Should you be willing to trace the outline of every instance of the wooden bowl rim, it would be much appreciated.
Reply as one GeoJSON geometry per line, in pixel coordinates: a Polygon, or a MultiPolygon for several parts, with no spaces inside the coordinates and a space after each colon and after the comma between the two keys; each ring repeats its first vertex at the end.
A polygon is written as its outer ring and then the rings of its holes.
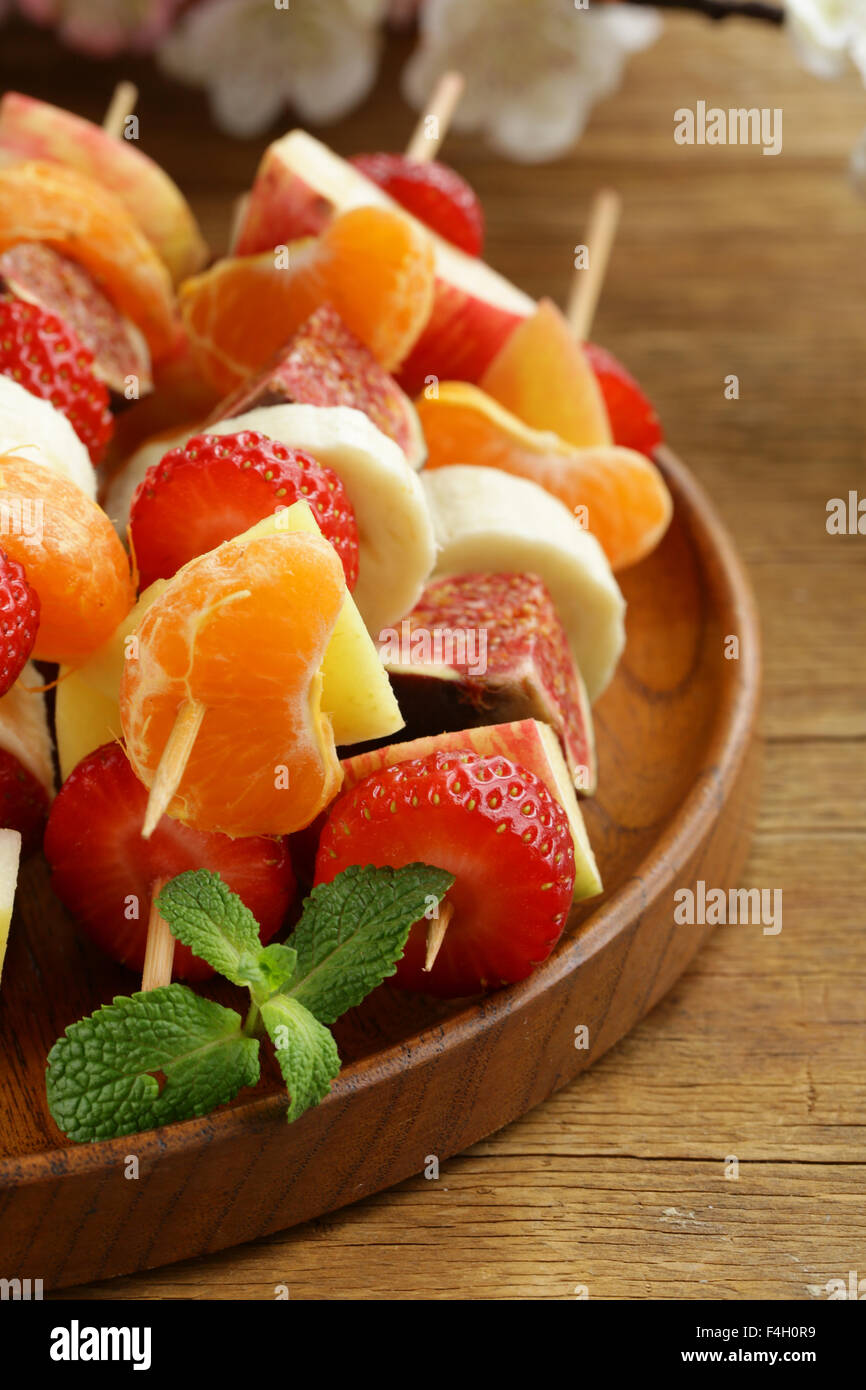
{"type": "MultiPolygon", "coordinates": [[[[709,588],[726,595],[740,642],[739,660],[732,661],[721,691],[717,715],[707,744],[704,769],[635,873],[581,925],[579,935],[566,939],[528,979],[464,1007],[444,1022],[426,1026],[411,1036],[345,1066],[322,1106],[345,1105],[351,1096],[404,1070],[410,1053],[415,1066],[430,1064],[449,1046],[459,1045],[468,1034],[495,1027],[504,1015],[515,1014],[608,944],[613,933],[642,914],[649,902],[671,888],[675,875],[691,854],[735,780],[747,750],[760,696],[760,624],[750,582],[729,536],[702,487],[670,449],[660,445],[654,457],[672,485],[675,500],[702,559],[701,573],[707,575],[706,557],[712,553],[718,563],[709,588]]],[[[109,1169],[122,1165],[133,1141],[140,1162],[187,1152],[210,1143],[216,1135],[223,1139],[270,1126],[285,1108],[285,1095],[277,1092],[211,1115],[112,1140],[37,1151],[0,1160],[0,1189],[109,1169]]]]}

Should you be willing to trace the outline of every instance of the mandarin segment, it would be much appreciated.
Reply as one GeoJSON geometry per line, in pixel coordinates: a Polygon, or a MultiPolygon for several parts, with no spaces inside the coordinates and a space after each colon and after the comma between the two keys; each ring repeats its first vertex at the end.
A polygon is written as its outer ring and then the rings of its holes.
{"type": "Polygon", "coordinates": [[[422,228],[401,214],[384,209],[363,206],[337,217],[318,238],[292,243],[285,252],[287,264],[283,265],[278,251],[222,261],[181,286],[180,301],[184,323],[205,376],[225,393],[236,389],[250,373],[264,367],[309,316],[329,302],[352,333],[367,346],[382,367],[390,371],[407,355],[430,316],[433,299],[433,248],[422,228]]]}
{"type": "Polygon", "coordinates": [[[174,342],[176,330],[172,284],[166,266],[119,199],[92,180],[59,165],[31,162],[0,170],[0,252],[23,242],[44,242],[81,264],[111,299],[119,311],[133,321],[146,338],[154,359],[166,354],[174,342]]]}
{"type": "Polygon", "coordinates": [[[3,549],[22,565],[41,602],[41,619],[32,655],[39,660],[76,664],[84,660],[112,635],[134,603],[134,591],[127,556],[106,514],[78,486],[44,466],[12,455],[0,456],[0,515],[3,549]]]}
{"type": "Polygon", "coordinates": [[[658,468],[642,454],[615,445],[575,449],[549,431],[532,430],[478,388],[462,382],[441,382],[435,399],[419,398],[417,405],[428,446],[427,470],[469,463],[531,480],[562,501],[576,519],[598,538],[614,571],[632,565],[651,552],[667,529],[673,509],[670,495],[658,468]]]}
{"type": "Polygon", "coordinates": [[[334,796],[342,778],[329,719],[322,713],[322,660],[347,593],[341,563],[333,547],[318,534],[278,533],[229,542],[187,564],[170,580],[148,610],[137,631],[138,657],[126,663],[120,690],[121,720],[130,762],[145,785],[150,787],[182,703],[196,700],[206,707],[201,727],[168,813],[187,824],[232,835],[283,834],[305,827],[334,796]]]}

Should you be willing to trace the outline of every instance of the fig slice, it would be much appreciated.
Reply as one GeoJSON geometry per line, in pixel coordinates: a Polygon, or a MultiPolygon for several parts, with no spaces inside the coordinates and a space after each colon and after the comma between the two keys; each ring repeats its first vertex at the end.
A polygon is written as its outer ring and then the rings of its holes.
{"type": "Polygon", "coordinates": [[[324,303],[300,327],[289,342],[264,369],[245,382],[219,404],[208,424],[260,407],[292,403],[325,407],[342,406],[358,409],[401,447],[411,467],[419,470],[426,456],[426,447],[418,416],[411,400],[344,323],[333,307],[324,303]]]}
{"type": "Polygon", "coordinates": [[[548,590],[538,576],[516,573],[466,573],[435,578],[427,585],[418,604],[398,627],[379,632],[379,654],[388,672],[406,724],[401,740],[475,727],[535,719],[551,726],[559,738],[576,791],[590,796],[596,788],[597,768],[591,712],[583,680],[548,590]]]}
{"type": "Polygon", "coordinates": [[[136,377],[139,397],[153,390],[150,355],[146,342],[137,327],[120,313],[83,267],[43,243],[21,242],[0,254],[0,291],[34,304],[59,318],[70,327],[93,356],[95,372],[114,394],[123,395],[128,377],[136,377]]]}

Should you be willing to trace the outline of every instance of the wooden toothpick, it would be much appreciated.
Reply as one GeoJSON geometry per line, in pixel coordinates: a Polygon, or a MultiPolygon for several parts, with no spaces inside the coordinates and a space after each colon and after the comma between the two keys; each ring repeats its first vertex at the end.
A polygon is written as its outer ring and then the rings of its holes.
{"type": "Polygon", "coordinates": [[[443,943],[447,929],[452,919],[454,910],[452,904],[446,901],[439,904],[439,912],[437,917],[431,919],[427,932],[427,944],[424,971],[429,972],[433,966],[443,943]]]}
{"type": "Polygon", "coordinates": [[[138,90],[135,84],[129,81],[121,81],[116,86],[109,106],[103,121],[103,129],[105,133],[116,139],[122,139],[125,123],[128,117],[135,109],[138,99],[138,90]]]}
{"type": "Polygon", "coordinates": [[[152,885],[146,949],[141,988],[145,992],[171,983],[175,945],[175,940],[166,921],[159,911],[157,904],[158,897],[168,880],[164,878],[157,878],[152,885]]]}
{"type": "Polygon", "coordinates": [[[426,162],[434,159],[444,139],[465,87],[465,80],[461,72],[447,71],[439,80],[425,111],[421,115],[406,149],[407,158],[420,162],[426,162]]]}
{"type": "Polygon", "coordinates": [[[621,213],[622,202],[619,194],[610,189],[602,189],[595,196],[591,207],[586,245],[588,249],[588,267],[575,270],[566,315],[576,337],[582,342],[588,338],[603,284],[621,213]]]}
{"type": "Polygon", "coordinates": [[[205,714],[205,706],[196,700],[186,700],[180,706],[172,730],[163,750],[149,794],[142,833],[144,839],[149,839],[160,819],[167,809],[182,778],[205,714]]]}

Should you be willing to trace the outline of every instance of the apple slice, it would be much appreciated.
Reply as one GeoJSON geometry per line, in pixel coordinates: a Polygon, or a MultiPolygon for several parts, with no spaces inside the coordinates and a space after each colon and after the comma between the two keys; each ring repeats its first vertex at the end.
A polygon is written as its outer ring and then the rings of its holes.
{"type": "Polygon", "coordinates": [[[601,893],[603,886],[570,775],[556,735],[549,726],[533,719],[449,732],[367,751],[343,760],[344,790],[349,789],[369,774],[408,760],[425,757],[434,752],[450,752],[466,748],[482,755],[503,755],[538,775],[567,814],[574,842],[575,858],[574,900],[578,901],[601,893]]]}
{"type": "MultiPolygon", "coordinates": [[[[515,327],[535,310],[534,301],[478,258],[470,257],[426,228],[433,244],[435,259],[434,302],[431,317],[397,376],[402,387],[412,395],[423,388],[428,376],[477,381],[515,327]]],[[[254,254],[305,236],[318,234],[334,215],[367,204],[407,212],[355,167],[302,130],[295,130],[267,147],[239,223],[234,252],[239,255],[254,254]]]]}
{"type": "Polygon", "coordinates": [[[115,139],[98,126],[63,109],[16,92],[7,92],[0,102],[0,166],[28,160],[52,161],[88,176],[119,198],[167,265],[175,284],[201,267],[207,259],[207,249],[187,201],[171,178],[151,159],[125,139],[115,139]]]}
{"type": "Polygon", "coordinates": [[[20,859],[22,840],[21,836],[17,831],[9,829],[0,829],[0,978],[5,956],[15,897],[20,859]]]}
{"type": "Polygon", "coordinates": [[[467,573],[430,581],[417,605],[399,627],[380,634],[380,652],[406,723],[406,738],[532,718],[551,725],[561,741],[576,790],[591,795],[596,787],[597,767],[591,714],[584,684],[552,600],[543,582],[534,575],[467,573]]]}

